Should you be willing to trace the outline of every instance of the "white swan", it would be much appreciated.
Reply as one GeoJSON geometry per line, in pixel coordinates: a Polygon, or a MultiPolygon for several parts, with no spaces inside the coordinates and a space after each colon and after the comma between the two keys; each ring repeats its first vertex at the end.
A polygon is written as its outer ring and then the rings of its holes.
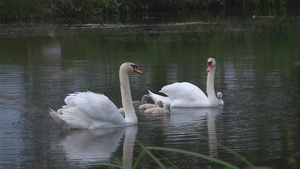
{"type": "Polygon", "coordinates": [[[134,110],[131,95],[129,80],[129,73],[133,72],[142,73],[135,64],[128,62],[124,62],[120,67],[119,73],[120,83],[122,102],[125,112],[125,118],[121,115],[118,109],[112,102],[109,98],[102,94],[95,93],[91,92],[78,92],[68,95],[64,100],[66,104],[61,108],[56,111],[50,109],[50,114],[55,122],[61,125],[65,128],[72,129],[83,129],[106,128],[132,125],[137,123],[137,117],[134,110]]]}
{"type": "Polygon", "coordinates": [[[163,107],[156,107],[150,108],[145,110],[144,113],[149,114],[162,114],[169,113],[170,111],[170,105],[169,103],[165,103],[163,107]]]}
{"type": "MultiPolygon", "coordinates": [[[[149,95],[152,99],[152,100],[156,102],[156,101],[160,100],[164,102],[169,102],[171,103],[171,107],[218,107],[219,105],[219,101],[217,97],[216,96],[214,86],[214,82],[216,67],[216,60],[213,58],[208,58],[207,65],[208,63],[207,72],[208,72],[207,79],[207,86],[206,91],[208,96],[205,95],[203,91],[196,86],[190,83],[186,82],[182,82],[180,83],[178,82],[164,86],[161,90],[160,92],[161,92],[167,95],[168,96],[163,96],[156,94],[152,93],[149,89],[149,95]]],[[[224,103],[225,102],[221,103],[223,105],[224,103]]]]}
{"type": "Polygon", "coordinates": [[[139,106],[139,110],[145,110],[150,108],[159,107],[163,107],[163,102],[159,100],[156,102],[154,103],[156,104],[147,103],[149,104],[143,104],[139,106]]]}

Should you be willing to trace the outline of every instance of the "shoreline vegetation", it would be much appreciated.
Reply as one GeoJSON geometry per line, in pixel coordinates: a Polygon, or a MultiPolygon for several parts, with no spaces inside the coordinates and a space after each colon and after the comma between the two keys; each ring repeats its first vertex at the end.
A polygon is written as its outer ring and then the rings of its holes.
{"type": "Polygon", "coordinates": [[[215,10],[219,11],[230,10],[236,10],[250,13],[257,9],[264,11],[271,8],[280,11],[286,11],[286,8],[294,7],[300,7],[300,0],[295,0],[291,1],[285,0],[249,0],[245,1],[231,0],[150,0],[152,1],[146,0],[25,0],[0,0],[0,14],[1,22],[4,23],[18,21],[25,21],[35,19],[46,20],[50,18],[62,17],[65,18],[79,18],[96,16],[113,15],[133,14],[142,13],[158,13],[181,12],[187,12],[203,10],[215,10]]]}
{"type": "Polygon", "coordinates": [[[175,22],[163,20],[163,22],[146,24],[140,23],[96,23],[83,23],[75,24],[72,20],[70,24],[66,23],[62,24],[60,23],[56,24],[44,22],[45,23],[24,22],[0,24],[0,37],[3,38],[30,37],[50,37],[54,38],[65,35],[99,35],[103,36],[108,35],[118,41],[143,41],[141,42],[162,40],[167,41],[185,41],[189,42],[192,38],[194,42],[202,39],[188,36],[190,32],[198,32],[200,36],[202,34],[221,32],[232,32],[246,34],[268,34],[290,32],[300,32],[300,18],[296,17],[275,17],[271,16],[261,17],[258,16],[254,18],[250,17],[242,19],[238,18],[217,19],[213,19],[206,21],[182,21],[175,22]],[[161,35],[165,38],[160,39],[161,35]]]}
{"type": "Polygon", "coordinates": [[[50,37],[54,38],[65,35],[105,35],[111,35],[110,38],[114,38],[118,41],[142,41],[140,42],[158,41],[162,40],[170,42],[179,41],[185,41],[190,42],[192,38],[195,41],[201,41],[201,36],[197,37],[190,37],[189,32],[198,32],[200,36],[202,34],[221,32],[231,32],[252,35],[257,35],[257,33],[264,35],[269,34],[289,32],[300,32],[300,19],[296,18],[268,17],[256,17],[258,18],[238,19],[230,19],[213,22],[185,22],[150,24],[114,24],[81,24],[67,24],[37,23],[18,23],[0,24],[0,37],[3,38],[32,37],[50,37]],[[163,38],[159,39],[161,35],[163,38]]]}

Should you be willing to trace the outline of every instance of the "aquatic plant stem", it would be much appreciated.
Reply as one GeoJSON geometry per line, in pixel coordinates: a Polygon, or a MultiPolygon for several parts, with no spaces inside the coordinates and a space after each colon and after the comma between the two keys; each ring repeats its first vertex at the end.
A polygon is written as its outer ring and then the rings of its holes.
{"type": "Polygon", "coordinates": [[[149,156],[159,165],[161,169],[166,169],[166,168],[153,154],[149,151],[148,147],[143,146],[137,139],[137,142],[149,156]]]}
{"type": "Polygon", "coordinates": [[[204,159],[206,159],[222,165],[233,169],[239,169],[238,167],[234,166],[233,165],[218,159],[202,154],[189,151],[183,150],[173,148],[161,147],[157,147],[151,146],[149,147],[144,147],[148,150],[149,150],[166,151],[178,153],[189,155],[197,157],[204,159]]]}
{"type": "MultiPolygon", "coordinates": [[[[240,155],[240,154],[236,152],[224,145],[218,142],[217,141],[217,145],[227,151],[235,156],[246,164],[254,168],[255,168],[255,166],[245,158],[240,155]]],[[[201,138],[201,139],[208,140],[208,138],[202,137],[201,138]]]]}

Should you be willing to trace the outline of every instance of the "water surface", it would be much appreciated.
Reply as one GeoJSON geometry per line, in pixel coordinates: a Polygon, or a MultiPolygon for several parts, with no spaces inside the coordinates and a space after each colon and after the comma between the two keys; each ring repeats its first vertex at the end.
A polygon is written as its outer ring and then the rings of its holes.
{"type": "MultiPolygon", "coordinates": [[[[167,25],[135,26],[131,29],[113,28],[84,28],[78,33],[52,34],[39,36],[8,38],[0,38],[0,117],[1,121],[0,136],[1,143],[0,152],[0,168],[89,168],[96,167],[102,162],[106,162],[129,166],[136,160],[142,149],[137,143],[133,144],[136,139],[145,146],[157,146],[181,149],[199,153],[225,161],[242,168],[249,166],[217,144],[220,143],[240,154],[256,166],[264,166],[274,168],[299,168],[300,135],[299,131],[300,79],[300,33],[297,27],[285,27],[281,30],[274,30],[272,26],[265,30],[262,25],[254,26],[262,29],[247,28],[247,20],[242,20],[234,24],[224,21],[212,26],[201,20],[195,24],[167,25]],[[217,70],[215,82],[216,91],[222,91],[225,104],[223,108],[182,108],[172,109],[170,114],[159,116],[147,115],[137,110],[139,124],[134,127],[87,131],[64,131],[54,123],[48,113],[49,108],[57,109],[62,107],[65,95],[77,91],[89,91],[105,93],[117,106],[121,106],[118,72],[119,65],[125,61],[131,61],[137,64],[144,73],[143,75],[134,74],[130,76],[133,100],[139,100],[149,89],[157,93],[163,85],[179,81],[187,81],[199,86],[204,92],[206,87],[206,62],[208,57],[214,57],[217,61],[217,70]]],[[[171,161],[180,168],[220,168],[221,166],[211,161],[175,153],[161,152],[153,152],[166,166],[171,167],[167,160],[171,161]]],[[[146,154],[139,164],[139,168],[154,168],[159,166],[146,154]]]]}

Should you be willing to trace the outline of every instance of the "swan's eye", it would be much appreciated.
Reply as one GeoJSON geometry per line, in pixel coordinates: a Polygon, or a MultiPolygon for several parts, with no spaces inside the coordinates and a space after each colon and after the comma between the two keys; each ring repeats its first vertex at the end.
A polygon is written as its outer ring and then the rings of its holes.
{"type": "Polygon", "coordinates": [[[142,74],[142,71],[138,70],[138,67],[135,65],[131,65],[133,69],[133,71],[138,73],[142,74]]]}
{"type": "Polygon", "coordinates": [[[137,66],[133,64],[131,65],[133,69],[137,68],[137,66]]]}
{"type": "Polygon", "coordinates": [[[206,64],[211,65],[212,65],[212,61],[210,61],[206,64]]]}

